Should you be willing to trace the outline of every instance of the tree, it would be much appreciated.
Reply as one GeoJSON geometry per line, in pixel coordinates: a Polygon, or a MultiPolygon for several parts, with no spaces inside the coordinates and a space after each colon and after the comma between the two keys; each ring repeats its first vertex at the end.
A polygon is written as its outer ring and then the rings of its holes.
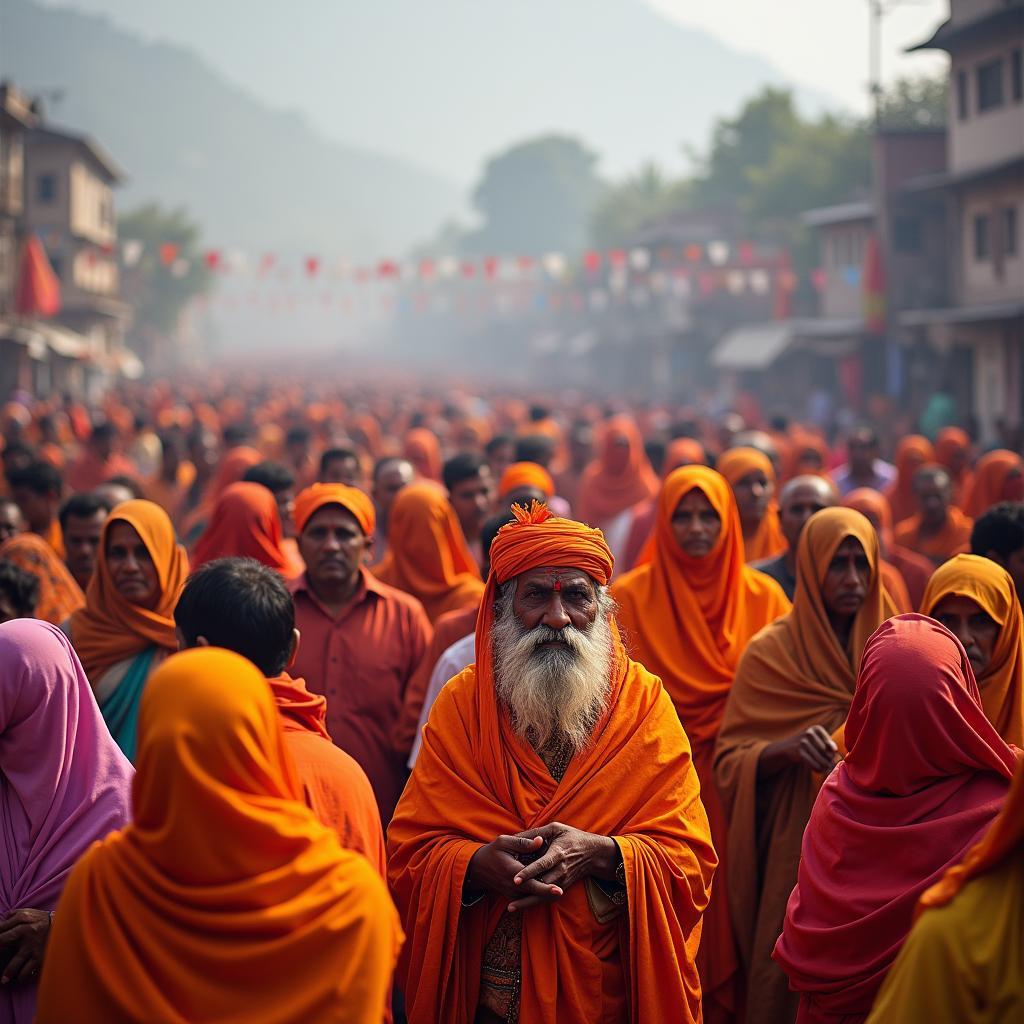
{"type": "Polygon", "coordinates": [[[942,74],[936,77],[907,77],[899,79],[882,94],[879,105],[879,124],[885,130],[939,129],[946,125],[948,114],[949,74],[942,74]]]}
{"type": "Polygon", "coordinates": [[[596,172],[597,156],[576,139],[557,135],[549,135],[516,145],[488,161],[482,177],[473,194],[473,202],[483,218],[483,226],[463,237],[462,249],[467,254],[501,253],[540,254],[546,251],[578,252],[586,246],[590,214],[604,187],[596,172]]]}
{"type": "Polygon", "coordinates": [[[135,307],[135,329],[140,333],[157,332],[161,335],[169,335],[174,330],[184,309],[192,299],[208,293],[212,284],[212,275],[199,250],[200,229],[182,209],[165,210],[155,203],[149,203],[119,218],[119,232],[122,242],[134,241],[142,244],[141,257],[131,266],[121,264],[123,296],[135,307]],[[173,260],[162,259],[162,248],[166,245],[175,247],[173,260]]]}
{"type": "Polygon", "coordinates": [[[640,229],[665,217],[675,211],[686,208],[689,202],[691,189],[689,182],[668,178],[656,164],[648,163],[636,174],[606,189],[598,203],[591,218],[591,235],[594,246],[605,248],[627,244],[640,229]]]}

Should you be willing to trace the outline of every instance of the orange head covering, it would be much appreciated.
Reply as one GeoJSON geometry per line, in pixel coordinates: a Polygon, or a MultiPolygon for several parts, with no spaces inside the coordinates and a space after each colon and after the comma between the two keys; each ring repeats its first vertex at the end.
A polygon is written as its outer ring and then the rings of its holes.
{"type": "Polygon", "coordinates": [[[196,544],[192,559],[192,571],[215,559],[227,557],[242,557],[251,558],[286,575],[290,563],[282,550],[282,528],[277,504],[272,492],[261,483],[241,482],[230,485],[218,500],[208,526],[196,544]]]}
{"type": "Polygon", "coordinates": [[[1015,853],[1019,856],[1024,852],[1024,760],[1019,760],[1014,778],[1001,811],[980,841],[971,848],[961,862],[948,870],[941,880],[923,893],[918,906],[918,912],[948,904],[969,881],[998,866],[1015,853]]]}
{"type": "Polygon", "coordinates": [[[698,440],[686,437],[680,437],[670,441],[667,446],[663,464],[665,478],[674,470],[687,465],[707,465],[707,456],[703,446],[698,440]]]}
{"type": "Polygon", "coordinates": [[[1004,500],[1021,500],[1021,495],[1008,488],[1008,484],[1024,472],[1024,460],[1014,452],[1000,449],[990,452],[982,457],[978,462],[964,502],[964,511],[973,519],[979,518],[993,505],[1004,500]]]}
{"type": "Polygon", "coordinates": [[[301,534],[311,517],[322,508],[328,505],[339,505],[353,516],[366,536],[372,536],[376,527],[376,513],[372,500],[362,491],[357,488],[335,483],[316,483],[300,492],[295,501],[294,518],[297,531],[301,534]]]}
{"type": "Polygon", "coordinates": [[[111,666],[154,645],[170,651],[177,651],[173,611],[188,574],[188,561],[184,549],[176,543],[173,525],[165,511],[153,502],[140,499],[123,503],[115,508],[103,527],[96,570],[86,591],[86,606],[75,613],[71,620],[71,640],[93,685],[111,666]],[[160,595],[154,609],[149,610],[133,604],[121,596],[114,584],[106,559],[107,540],[112,526],[119,522],[127,523],[138,533],[156,569],[160,595]]]}
{"type": "Polygon", "coordinates": [[[381,581],[405,591],[420,600],[432,622],[448,611],[476,603],[484,589],[479,571],[467,546],[456,515],[444,493],[432,481],[411,484],[402,490],[394,501],[389,521],[387,555],[374,572],[381,581]]]}
{"type": "Polygon", "coordinates": [[[508,902],[490,898],[472,913],[462,910],[462,887],[471,854],[495,837],[565,819],[595,833],[619,837],[628,894],[628,917],[622,918],[621,966],[610,993],[595,962],[593,914],[584,884],[570,886],[562,899],[522,914],[520,1019],[538,1024],[599,1019],[613,997],[621,1000],[621,1020],[694,1022],[700,1015],[699,983],[692,963],[701,930],[696,922],[707,903],[708,869],[715,861],[686,741],[663,687],[643,667],[627,660],[613,623],[613,652],[609,698],[590,745],[571,759],[562,782],[557,784],[533,748],[515,733],[494,689],[491,629],[498,586],[533,568],[553,565],[585,571],[603,586],[612,573],[613,559],[601,533],[574,521],[551,517],[546,507],[535,502],[529,511],[515,506],[516,522],[500,530],[491,549],[492,570],[477,622],[477,662],[444,688],[424,729],[422,749],[389,830],[389,876],[410,935],[402,970],[410,1019],[470,1024],[476,1013],[483,950],[508,902]]]}
{"type": "Polygon", "coordinates": [[[420,427],[409,430],[405,437],[404,455],[413,466],[420,477],[435,481],[441,481],[443,468],[440,443],[436,435],[429,429],[420,427]]]}
{"type": "Polygon", "coordinates": [[[241,481],[247,470],[251,468],[263,460],[261,453],[254,448],[246,446],[237,446],[224,454],[210,488],[210,502],[211,506],[216,503],[227,488],[233,484],[241,481]]]}
{"type": "Polygon", "coordinates": [[[872,488],[864,488],[853,489],[842,500],[842,506],[858,511],[875,524],[884,548],[888,550],[894,542],[892,512],[889,502],[883,494],[872,488]]]}
{"type": "Polygon", "coordinates": [[[899,442],[895,455],[895,464],[897,471],[897,477],[886,493],[895,522],[900,522],[916,514],[918,510],[913,484],[915,475],[920,468],[935,461],[935,451],[930,441],[922,435],[908,435],[899,442]]]}
{"type": "Polygon", "coordinates": [[[39,582],[39,594],[34,617],[59,626],[73,613],[84,606],[85,598],[79,586],[64,564],[57,556],[50,544],[35,534],[26,532],[10,538],[0,546],[0,560],[7,560],[36,577],[39,582]]]}
{"type": "MultiPolygon", "coordinates": [[[[747,476],[759,470],[774,487],[775,473],[771,460],[763,452],[751,447],[738,447],[726,451],[717,460],[716,469],[729,483],[733,489],[747,476]]],[[[773,497],[769,503],[755,534],[751,537],[744,539],[745,560],[750,562],[771,558],[786,550],[787,544],[781,529],[777,503],[773,497]]]]}
{"type": "Polygon", "coordinates": [[[616,416],[609,420],[604,427],[598,458],[584,470],[581,482],[578,514],[581,521],[591,524],[604,524],[640,502],[652,498],[658,493],[659,485],[658,478],[649,464],[637,426],[628,416],[616,416]],[[615,450],[624,444],[628,452],[621,469],[616,471],[612,468],[618,457],[615,450]]]}
{"type": "Polygon", "coordinates": [[[942,465],[951,473],[955,482],[959,482],[962,476],[969,473],[968,467],[971,448],[971,441],[969,435],[962,429],[955,427],[944,427],[937,434],[934,449],[935,461],[942,465]]]}
{"type": "Polygon", "coordinates": [[[1001,627],[988,666],[977,679],[986,716],[1006,742],[1024,748],[1024,642],[1021,607],[1011,578],[1003,568],[986,558],[960,553],[935,570],[927,586],[921,607],[922,614],[931,616],[942,601],[952,596],[970,599],[1001,627]]]}
{"type": "Polygon", "coordinates": [[[548,471],[537,463],[527,461],[511,463],[504,471],[501,477],[498,488],[498,496],[500,500],[522,489],[531,489],[539,491],[548,499],[555,494],[555,485],[548,471]]]}
{"type": "Polygon", "coordinates": [[[400,938],[395,912],[379,878],[363,857],[341,849],[335,836],[306,808],[267,681],[244,657],[220,649],[195,649],[170,658],[149,680],[140,704],[138,765],[133,786],[133,823],[92,847],[71,873],[48,949],[39,1002],[39,1020],[189,1020],[238,1016],[267,1020],[380,1020],[400,938]]]}

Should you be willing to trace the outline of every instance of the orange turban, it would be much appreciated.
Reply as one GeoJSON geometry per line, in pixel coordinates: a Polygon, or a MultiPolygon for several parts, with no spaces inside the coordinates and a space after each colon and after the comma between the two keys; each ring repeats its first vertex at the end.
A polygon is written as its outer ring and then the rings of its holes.
{"type": "Polygon", "coordinates": [[[999,449],[986,454],[978,461],[973,478],[964,498],[964,510],[970,518],[977,519],[993,505],[1004,500],[1020,500],[1011,483],[1014,477],[1019,478],[1024,468],[1024,461],[1016,453],[1003,449],[999,449]]]}
{"type": "MultiPolygon", "coordinates": [[[[773,486],[776,478],[772,462],[763,452],[751,447],[738,447],[726,451],[717,459],[716,468],[734,490],[738,483],[751,473],[761,471],[773,486]]],[[[770,502],[754,536],[744,538],[745,558],[748,563],[774,557],[785,551],[788,546],[781,529],[777,504],[774,498],[770,502]]]]}
{"type": "Polygon", "coordinates": [[[517,491],[527,488],[538,490],[549,498],[555,494],[555,486],[551,476],[545,468],[534,462],[523,461],[510,464],[504,471],[499,482],[498,493],[499,498],[503,498],[517,491]]]}
{"type": "Polygon", "coordinates": [[[357,488],[335,483],[316,483],[300,492],[295,501],[294,518],[297,531],[301,534],[312,516],[322,508],[328,505],[339,505],[354,517],[366,536],[372,536],[376,527],[376,515],[373,503],[365,493],[357,488]]]}

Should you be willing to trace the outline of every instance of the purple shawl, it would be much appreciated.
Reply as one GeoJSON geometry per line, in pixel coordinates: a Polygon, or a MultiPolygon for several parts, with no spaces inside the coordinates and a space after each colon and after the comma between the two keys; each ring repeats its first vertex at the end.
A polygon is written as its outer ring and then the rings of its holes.
{"type": "MultiPolygon", "coordinates": [[[[132,768],[108,732],[79,659],[65,635],[51,624],[35,619],[20,619],[0,624],[0,920],[18,908],[55,909],[71,868],[92,843],[129,823],[132,768]]],[[[20,983],[0,989],[0,1020],[31,1021],[35,1009],[35,984],[20,983]]]]}

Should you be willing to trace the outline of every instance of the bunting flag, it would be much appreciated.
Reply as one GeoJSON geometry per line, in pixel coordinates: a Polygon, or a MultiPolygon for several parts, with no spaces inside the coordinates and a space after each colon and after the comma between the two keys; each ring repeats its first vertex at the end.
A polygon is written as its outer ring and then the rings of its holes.
{"type": "Polygon", "coordinates": [[[872,233],[868,238],[865,250],[864,264],[861,278],[864,320],[867,331],[873,334],[884,334],[886,326],[886,285],[880,245],[876,235],[872,233]]]}
{"type": "Polygon", "coordinates": [[[18,278],[15,292],[14,307],[17,314],[24,316],[50,317],[59,312],[61,307],[61,298],[59,281],[51,266],[41,241],[36,234],[31,234],[24,241],[18,278]]]}
{"type": "Polygon", "coordinates": [[[169,242],[164,242],[159,247],[159,257],[161,264],[165,267],[169,267],[174,263],[178,256],[179,248],[177,244],[169,242]]]}

